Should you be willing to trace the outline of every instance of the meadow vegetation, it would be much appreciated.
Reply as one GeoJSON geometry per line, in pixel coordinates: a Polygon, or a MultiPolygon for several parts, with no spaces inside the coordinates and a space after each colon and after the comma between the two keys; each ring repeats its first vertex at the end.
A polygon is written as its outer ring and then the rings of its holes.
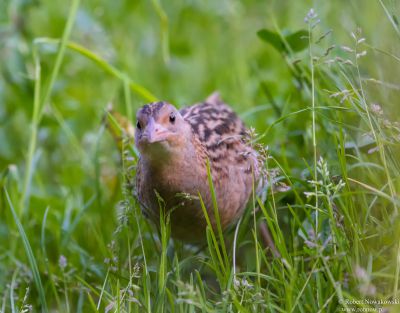
{"type": "Polygon", "coordinates": [[[400,239],[400,120],[400,52],[400,4],[395,0],[307,1],[199,1],[195,0],[161,1],[100,1],[2,0],[0,4],[0,271],[0,312],[334,312],[353,308],[376,309],[384,307],[388,312],[399,312],[400,239]],[[131,190],[137,156],[125,118],[134,123],[135,111],[144,104],[156,99],[167,100],[180,108],[203,100],[216,89],[253,130],[253,143],[265,155],[269,181],[265,200],[254,196],[240,223],[225,234],[225,240],[211,230],[207,230],[207,244],[201,247],[186,245],[169,238],[168,216],[160,219],[161,233],[143,217],[131,190]],[[275,258],[261,242],[258,230],[262,221],[267,223],[280,256],[275,258]]]}

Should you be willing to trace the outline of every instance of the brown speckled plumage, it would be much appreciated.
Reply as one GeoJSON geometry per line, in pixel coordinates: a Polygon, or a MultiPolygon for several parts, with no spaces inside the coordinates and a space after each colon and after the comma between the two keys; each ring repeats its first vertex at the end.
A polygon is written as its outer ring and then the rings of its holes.
{"type": "Polygon", "coordinates": [[[138,111],[137,116],[138,122],[135,137],[135,144],[140,152],[136,180],[136,189],[138,198],[146,215],[158,223],[160,203],[157,193],[164,201],[165,209],[171,211],[171,231],[173,237],[190,242],[196,242],[204,240],[206,224],[197,194],[201,195],[213,224],[215,224],[210,189],[208,184],[206,163],[209,159],[222,227],[224,228],[237,219],[242,213],[252,193],[254,180],[256,187],[261,173],[256,153],[248,143],[246,129],[242,121],[227,105],[222,102],[217,94],[212,94],[206,101],[178,111],[175,107],[165,102],[158,102],[147,105],[138,111]]]}

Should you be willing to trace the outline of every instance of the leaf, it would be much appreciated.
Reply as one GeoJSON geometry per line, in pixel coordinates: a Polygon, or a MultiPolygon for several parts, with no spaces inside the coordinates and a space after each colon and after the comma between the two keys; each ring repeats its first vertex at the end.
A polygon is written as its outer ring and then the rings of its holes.
{"type": "Polygon", "coordinates": [[[308,47],[309,42],[308,41],[308,35],[309,37],[308,31],[304,30],[300,30],[296,32],[287,36],[285,36],[285,39],[291,48],[293,52],[298,52],[303,50],[308,47]]]}
{"type": "Polygon", "coordinates": [[[285,46],[282,41],[281,37],[276,33],[266,29],[262,29],[257,32],[258,37],[264,41],[270,44],[274,47],[279,51],[282,52],[282,51],[286,52],[286,50],[285,46]]]}
{"type": "Polygon", "coordinates": [[[288,52],[287,44],[293,52],[299,52],[305,49],[308,45],[308,31],[304,30],[300,30],[294,33],[289,34],[282,37],[277,33],[271,31],[267,29],[262,29],[257,32],[258,37],[262,40],[272,45],[276,49],[280,52],[288,52]]]}

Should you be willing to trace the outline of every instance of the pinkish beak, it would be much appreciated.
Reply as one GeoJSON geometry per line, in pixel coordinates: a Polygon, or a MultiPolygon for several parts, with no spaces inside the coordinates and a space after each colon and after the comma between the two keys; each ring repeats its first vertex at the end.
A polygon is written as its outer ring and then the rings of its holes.
{"type": "Polygon", "coordinates": [[[144,132],[143,136],[147,139],[148,143],[153,143],[160,142],[166,140],[168,135],[170,134],[169,130],[164,127],[156,122],[155,122],[153,118],[151,118],[148,123],[144,132]]]}

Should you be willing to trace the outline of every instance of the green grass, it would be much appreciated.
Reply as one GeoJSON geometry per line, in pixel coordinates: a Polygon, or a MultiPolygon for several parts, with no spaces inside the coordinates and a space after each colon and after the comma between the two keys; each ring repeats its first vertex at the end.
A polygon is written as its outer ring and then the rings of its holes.
{"type": "MultiPolygon", "coordinates": [[[[0,264],[0,312],[219,312],[332,312],[351,308],[375,309],[381,307],[371,301],[398,301],[400,266],[400,174],[399,74],[400,68],[400,5],[394,0],[348,1],[173,1],[28,1],[5,0],[0,3],[0,264]],[[133,122],[136,109],[154,99],[165,99],[181,107],[204,99],[215,90],[219,90],[222,96],[255,131],[253,143],[264,157],[269,181],[265,200],[254,196],[239,223],[223,235],[220,227],[207,229],[207,244],[203,247],[193,247],[171,239],[168,215],[160,214],[160,233],[141,213],[132,191],[137,156],[131,140],[124,136],[120,119],[106,113],[109,106],[133,122]],[[267,223],[280,257],[274,257],[263,245],[259,233],[260,223],[267,223]],[[113,138],[121,134],[124,138],[119,147],[113,138]]],[[[214,208],[202,207],[205,215],[218,213],[214,194],[214,208]]],[[[392,312],[399,311],[399,304],[383,304],[392,312]]]]}

